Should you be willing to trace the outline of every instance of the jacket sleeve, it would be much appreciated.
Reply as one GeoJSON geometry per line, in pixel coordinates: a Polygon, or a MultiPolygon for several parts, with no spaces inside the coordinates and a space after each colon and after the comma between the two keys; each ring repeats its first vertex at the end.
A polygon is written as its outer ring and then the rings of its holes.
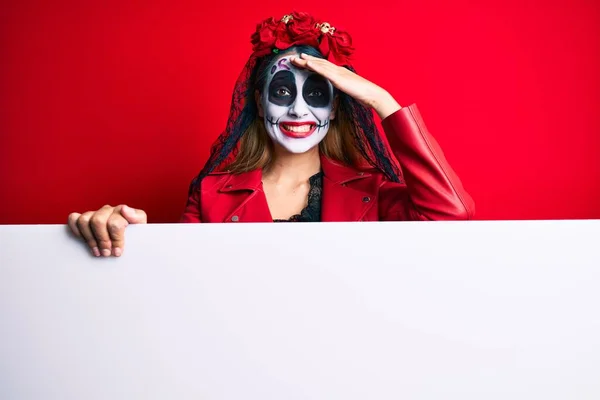
{"type": "Polygon", "coordinates": [[[438,144],[428,131],[418,110],[415,104],[402,108],[382,121],[382,124],[392,151],[401,166],[406,185],[387,181],[380,187],[379,204],[380,220],[465,220],[472,219],[474,215],[474,203],[471,197],[464,189],[461,182],[446,160],[442,151],[438,144]]]}
{"type": "Polygon", "coordinates": [[[198,223],[202,222],[201,220],[200,205],[200,190],[196,190],[188,199],[184,212],[179,222],[184,223],[198,223]]]}

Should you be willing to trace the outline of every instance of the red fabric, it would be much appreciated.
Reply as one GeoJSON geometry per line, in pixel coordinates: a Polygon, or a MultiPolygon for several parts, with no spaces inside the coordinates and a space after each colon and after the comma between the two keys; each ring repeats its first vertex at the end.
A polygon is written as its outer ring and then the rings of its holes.
{"type": "MultiPolygon", "coordinates": [[[[474,202],[446,160],[441,149],[426,127],[415,104],[401,109],[384,120],[382,124],[392,150],[401,165],[406,184],[391,183],[379,172],[373,169],[360,171],[335,163],[325,157],[321,158],[323,173],[322,222],[360,221],[445,220],[470,220],[474,214],[474,202]]],[[[201,188],[190,196],[181,222],[273,222],[261,183],[262,173],[260,169],[246,173],[235,175],[223,172],[209,174],[202,182],[201,188]]]]}
{"type": "Polygon", "coordinates": [[[286,20],[270,17],[257,24],[256,30],[251,37],[251,42],[253,46],[253,57],[261,57],[267,55],[275,49],[284,50],[297,45],[305,45],[318,48],[325,58],[336,65],[350,65],[350,59],[354,51],[351,36],[346,32],[332,26],[327,22],[318,20],[306,12],[293,12],[285,16],[286,20]],[[323,25],[327,25],[327,27],[322,30],[323,25]]]}

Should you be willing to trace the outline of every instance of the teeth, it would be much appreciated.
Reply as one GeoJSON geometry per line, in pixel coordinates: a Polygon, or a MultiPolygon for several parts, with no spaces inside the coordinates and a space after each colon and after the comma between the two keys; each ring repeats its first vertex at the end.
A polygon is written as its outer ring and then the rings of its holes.
{"type": "Polygon", "coordinates": [[[310,131],[312,126],[313,125],[308,124],[307,125],[295,126],[283,125],[283,128],[288,131],[298,133],[306,133],[310,131]]]}

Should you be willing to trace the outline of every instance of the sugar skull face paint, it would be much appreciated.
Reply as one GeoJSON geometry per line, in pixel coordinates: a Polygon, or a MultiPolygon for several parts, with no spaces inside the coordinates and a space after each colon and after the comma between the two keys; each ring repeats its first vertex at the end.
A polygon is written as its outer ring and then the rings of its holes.
{"type": "Polygon", "coordinates": [[[262,105],[264,112],[264,120],[266,129],[271,139],[292,153],[303,153],[318,145],[324,138],[328,131],[333,109],[333,87],[329,81],[314,72],[297,68],[289,62],[289,57],[283,57],[276,61],[270,70],[262,94],[262,105]]]}

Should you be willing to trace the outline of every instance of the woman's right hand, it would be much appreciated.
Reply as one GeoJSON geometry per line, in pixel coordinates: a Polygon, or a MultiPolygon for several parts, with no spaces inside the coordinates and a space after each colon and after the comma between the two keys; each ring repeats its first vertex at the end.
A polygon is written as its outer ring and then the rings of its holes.
{"type": "Polygon", "coordinates": [[[124,246],[124,238],[125,228],[130,224],[143,224],[147,223],[147,214],[142,210],[134,209],[125,205],[121,205],[114,207],[107,205],[96,211],[89,211],[82,214],[76,213],[71,213],[68,218],[68,225],[76,236],[85,240],[92,251],[93,255],[97,257],[101,256],[108,257],[112,255],[117,257],[121,256],[124,246]]]}

